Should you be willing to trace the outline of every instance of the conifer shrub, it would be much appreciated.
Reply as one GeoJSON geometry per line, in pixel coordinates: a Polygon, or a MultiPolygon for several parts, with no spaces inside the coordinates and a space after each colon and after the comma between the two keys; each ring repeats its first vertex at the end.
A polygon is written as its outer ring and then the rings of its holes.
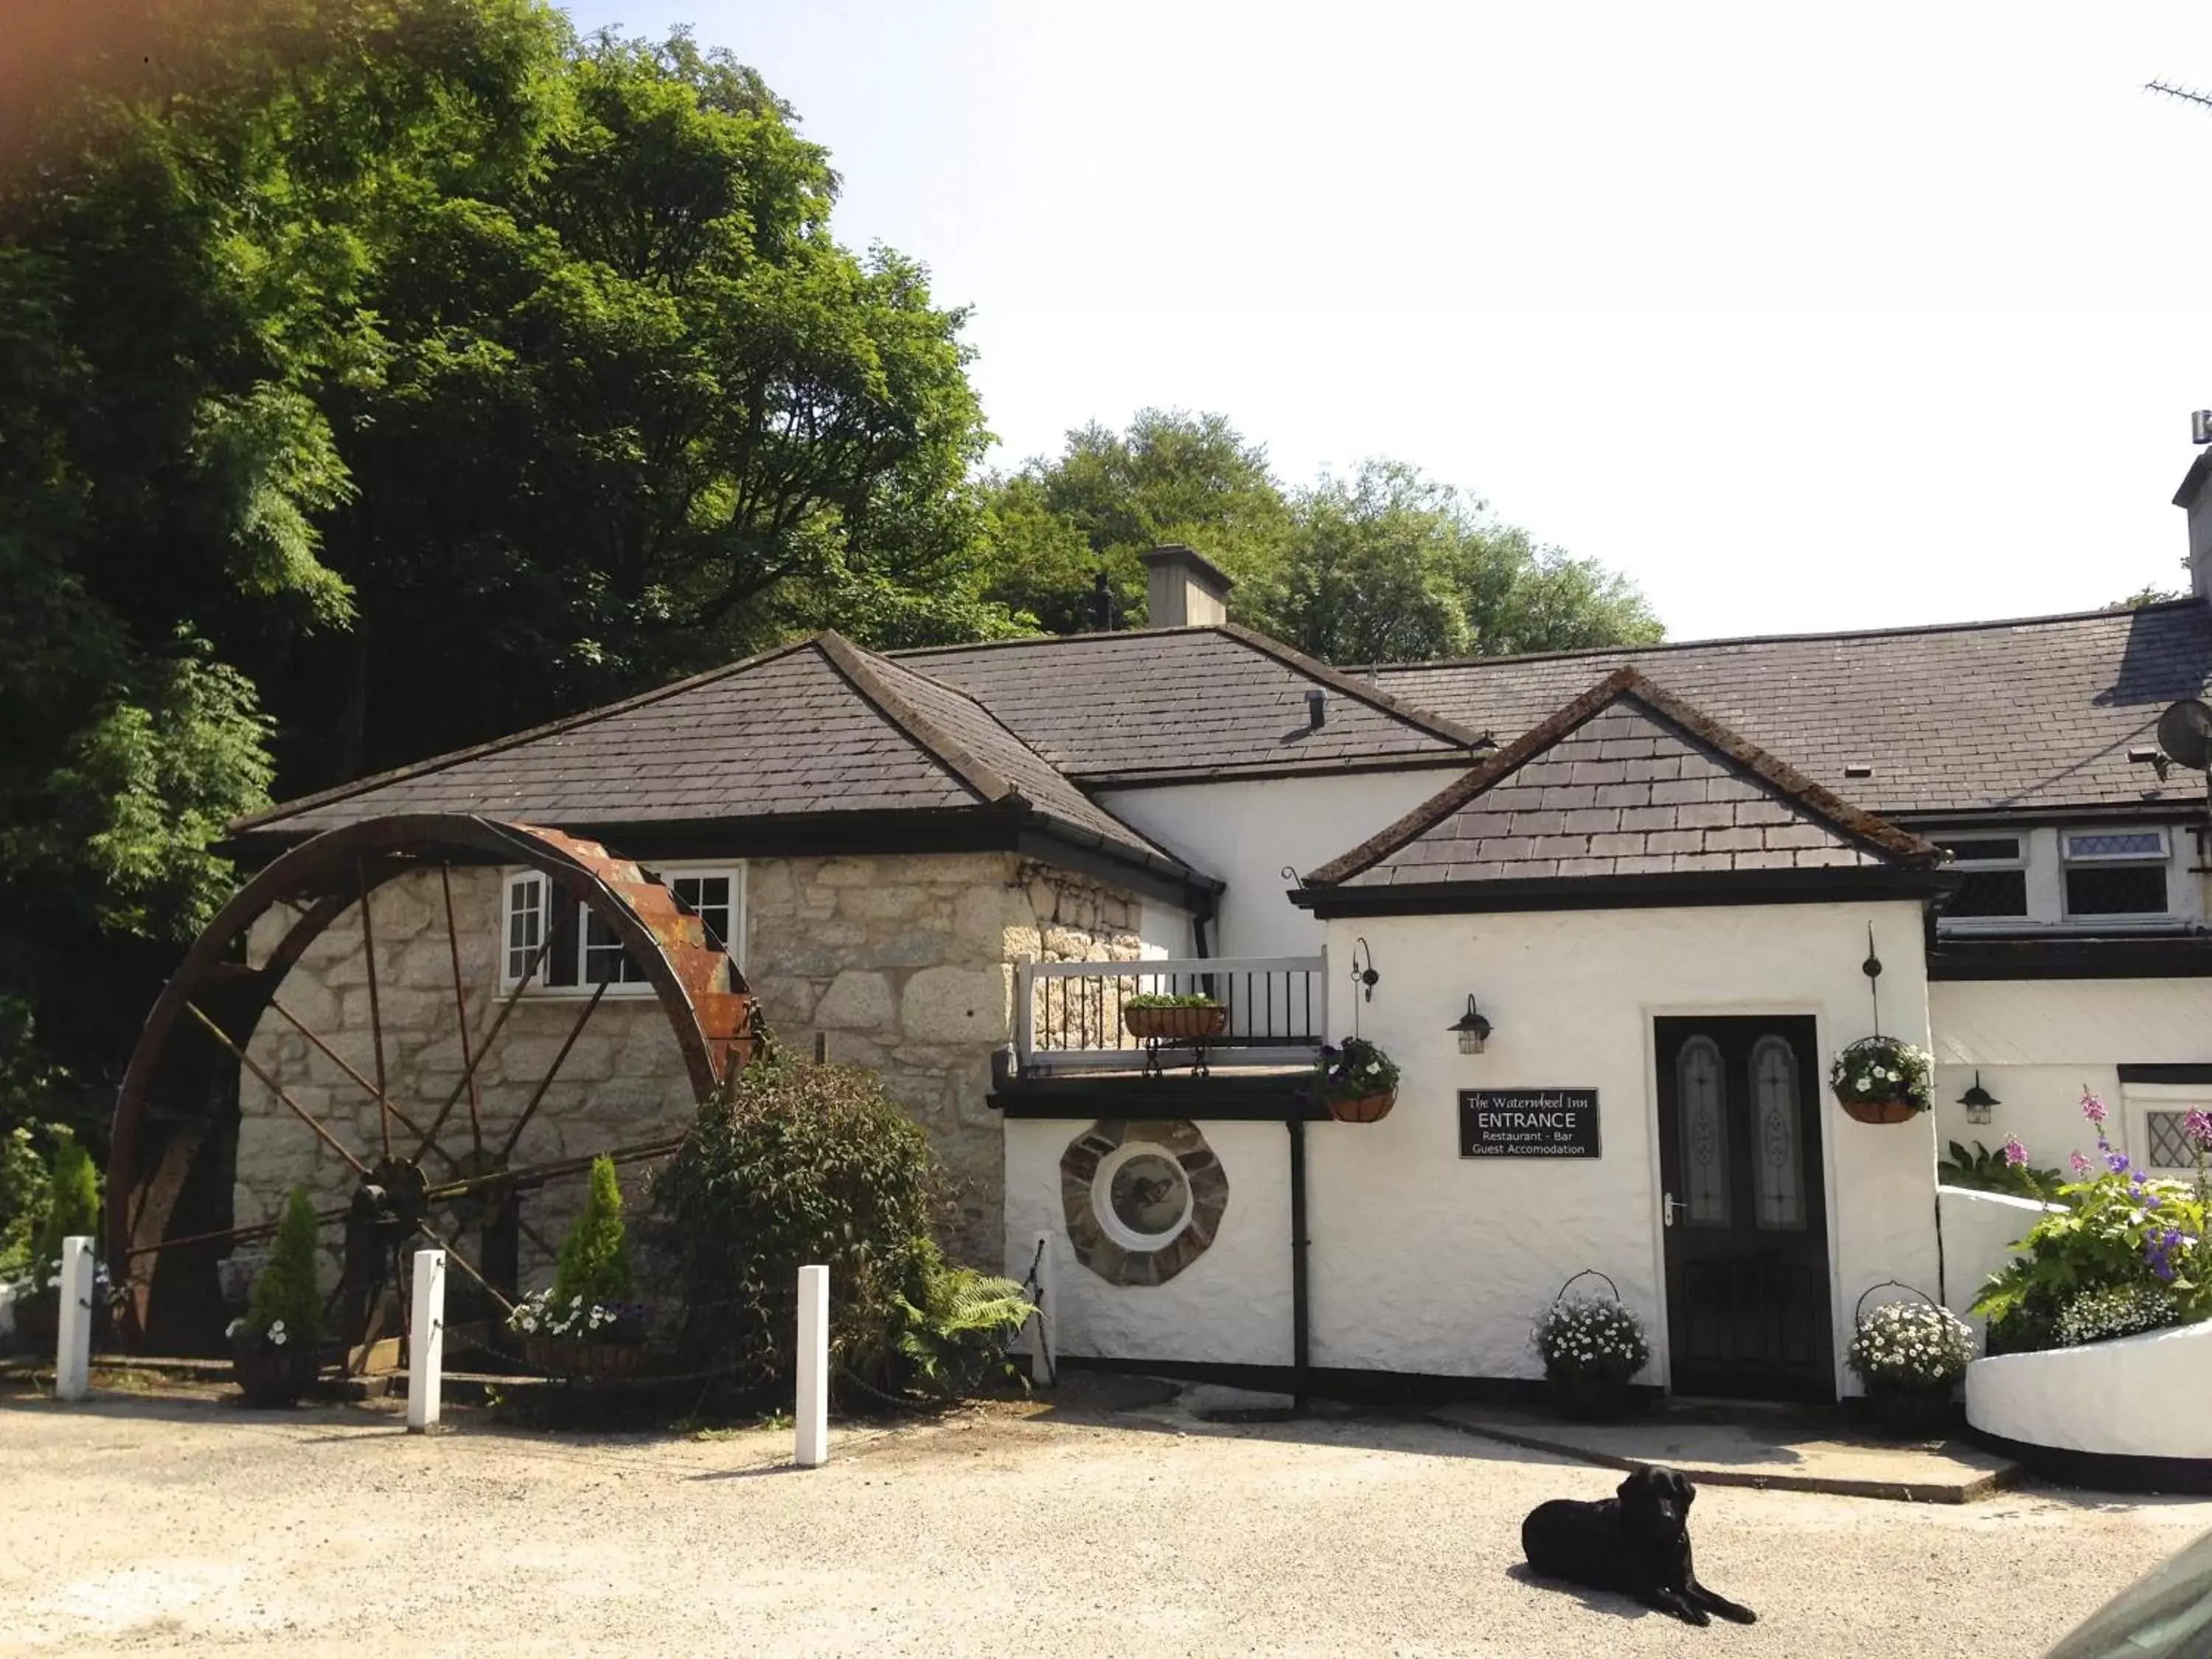
{"type": "Polygon", "coordinates": [[[33,1247],[34,1262],[50,1270],[59,1262],[66,1238],[82,1235],[98,1238],[100,1208],[99,1175],[90,1155],[69,1130],[56,1128],[57,1146],[50,1169],[46,1200],[33,1247]]]}
{"type": "Polygon", "coordinates": [[[244,1323],[248,1330],[288,1345],[312,1347],[319,1333],[322,1304],[317,1280],[319,1224],[306,1187],[295,1186],[289,1192],[270,1253],[252,1288],[244,1323]]]}
{"type": "Polygon", "coordinates": [[[556,1304],[592,1306],[629,1303],[635,1288],[623,1213],[623,1200],[613,1161],[604,1155],[593,1159],[587,1197],[583,1209],[563,1239],[558,1255],[551,1297],[556,1304]]]}

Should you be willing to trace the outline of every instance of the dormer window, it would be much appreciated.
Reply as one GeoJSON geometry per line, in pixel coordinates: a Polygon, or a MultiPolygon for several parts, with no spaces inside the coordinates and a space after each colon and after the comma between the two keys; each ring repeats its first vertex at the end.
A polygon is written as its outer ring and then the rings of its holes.
{"type": "Polygon", "coordinates": [[[1945,916],[1954,918],[2027,918],[2028,913],[2025,839],[2019,835],[1978,835],[1942,839],[1937,843],[1950,854],[1953,866],[1962,872],[1960,885],[1944,910],[1945,916]]]}
{"type": "Polygon", "coordinates": [[[2162,827],[2112,831],[2067,831],[2062,835],[2066,915],[2070,919],[2164,915],[2170,910],[2167,880],[2170,856],[2166,832],[2162,827]]]}

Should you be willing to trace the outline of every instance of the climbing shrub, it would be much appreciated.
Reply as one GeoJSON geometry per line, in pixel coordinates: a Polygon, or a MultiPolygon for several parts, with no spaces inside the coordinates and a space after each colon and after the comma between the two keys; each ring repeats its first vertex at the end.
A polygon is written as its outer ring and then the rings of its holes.
{"type": "Polygon", "coordinates": [[[831,1384],[848,1404],[967,1387],[987,1369],[1012,1329],[1018,1288],[945,1262],[930,1239],[947,1211],[947,1182],[922,1130],[884,1097],[876,1074],[860,1068],[777,1058],[759,1061],[701,1108],[686,1144],[657,1180],[653,1200],[684,1304],[680,1336],[688,1364],[720,1377],[726,1395],[756,1398],[781,1394],[793,1380],[797,1269],[817,1262],[830,1267],[831,1384]]]}

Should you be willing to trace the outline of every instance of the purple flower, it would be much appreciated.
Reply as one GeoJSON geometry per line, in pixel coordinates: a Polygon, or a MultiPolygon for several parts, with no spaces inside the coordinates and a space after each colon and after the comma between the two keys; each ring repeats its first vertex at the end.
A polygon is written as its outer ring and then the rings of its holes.
{"type": "Polygon", "coordinates": [[[2015,1135],[2008,1135],[2004,1142],[2002,1151],[2007,1165],[2018,1168],[2026,1166],[2028,1161],[2028,1154],[2024,1146],[2015,1135]]]}
{"type": "Polygon", "coordinates": [[[2106,1163],[2110,1170],[2115,1175],[2126,1174],[2130,1168],[2129,1159],[2124,1152],[2117,1151],[2108,1151],[2106,1154],[2106,1163]]]}
{"type": "Polygon", "coordinates": [[[2163,1282],[2172,1282],[2177,1275],[2177,1270],[2172,1259],[2173,1252],[2188,1242],[2185,1235],[2177,1229],[2168,1228],[2161,1233],[2146,1237],[2145,1249],[2148,1263],[2154,1274],[2163,1282]]]}
{"type": "Polygon", "coordinates": [[[2085,1091],[2081,1104],[2081,1112],[2086,1119],[2101,1128],[2107,1120],[2109,1114],[2107,1107],[2096,1095],[2085,1091]]]}
{"type": "Polygon", "coordinates": [[[2087,1179],[2091,1173],[2092,1166],[2089,1160],[2077,1150],[2070,1153],[2070,1162],[2073,1172],[2078,1179],[2087,1179]]]}
{"type": "Polygon", "coordinates": [[[2202,1149],[2212,1151],[2212,1114],[2202,1109],[2192,1109],[2185,1115],[2185,1133],[2202,1149]]]}

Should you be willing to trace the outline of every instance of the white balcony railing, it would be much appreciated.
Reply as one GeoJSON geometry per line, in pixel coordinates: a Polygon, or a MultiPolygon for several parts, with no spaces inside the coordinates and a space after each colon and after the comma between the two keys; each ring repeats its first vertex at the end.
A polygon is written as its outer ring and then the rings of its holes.
{"type": "MultiPolygon", "coordinates": [[[[1140,1069],[1146,1061],[1146,1044],[1127,1033],[1121,1014],[1124,1002],[1137,994],[1207,995],[1228,1012],[1227,1030],[1205,1045],[1207,1062],[1216,1067],[1310,1065],[1327,1040],[1328,979],[1326,954],[1303,957],[1193,958],[1019,964],[1018,968],[1016,1062],[1024,1073],[1140,1069]]],[[[1163,1048],[1159,1057],[1165,1065],[1188,1064],[1196,1051],[1185,1045],[1163,1048]]]]}

